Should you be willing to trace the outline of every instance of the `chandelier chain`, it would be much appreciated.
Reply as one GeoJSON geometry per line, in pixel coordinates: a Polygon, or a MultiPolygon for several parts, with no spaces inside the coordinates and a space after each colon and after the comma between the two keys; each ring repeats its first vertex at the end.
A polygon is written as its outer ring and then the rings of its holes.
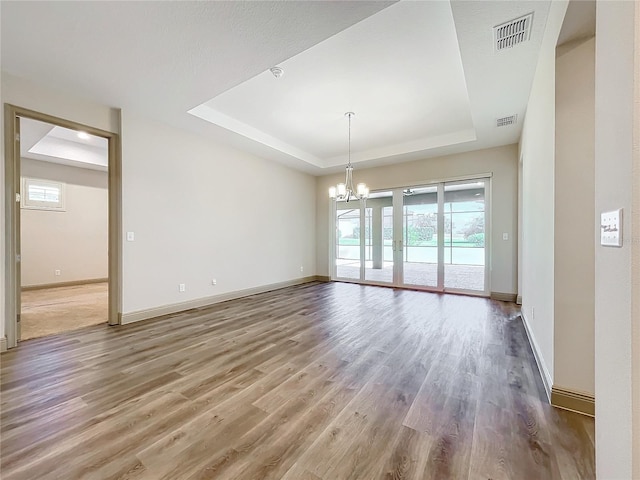
{"type": "Polygon", "coordinates": [[[348,148],[348,166],[351,166],[351,119],[352,115],[350,112],[348,115],[349,129],[348,148]]]}

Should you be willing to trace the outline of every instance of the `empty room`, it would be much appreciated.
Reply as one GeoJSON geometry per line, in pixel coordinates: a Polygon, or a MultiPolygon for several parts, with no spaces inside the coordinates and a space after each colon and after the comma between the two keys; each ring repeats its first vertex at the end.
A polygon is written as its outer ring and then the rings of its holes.
{"type": "Polygon", "coordinates": [[[0,295],[0,474],[3,479],[284,479],[288,480],[391,479],[640,479],[640,7],[634,1],[400,1],[0,2],[3,182],[0,295]]]}

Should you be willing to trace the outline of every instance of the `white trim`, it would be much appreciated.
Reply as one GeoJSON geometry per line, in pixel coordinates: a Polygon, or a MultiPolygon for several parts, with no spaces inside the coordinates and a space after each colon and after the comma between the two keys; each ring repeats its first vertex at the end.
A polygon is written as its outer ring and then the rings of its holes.
{"type": "Polygon", "coordinates": [[[128,324],[161,316],[180,312],[196,308],[200,308],[219,303],[261,293],[301,284],[318,281],[317,276],[309,276],[296,279],[230,292],[208,297],[204,297],[188,301],[160,306],[151,308],[122,314],[121,325],[128,324]]]}
{"type": "Polygon", "coordinates": [[[7,351],[8,348],[7,339],[6,337],[1,337],[0,340],[0,352],[4,352],[7,351]]]}
{"type": "Polygon", "coordinates": [[[553,380],[540,352],[540,349],[531,331],[524,311],[521,311],[521,315],[527,336],[536,361],[537,366],[542,379],[549,403],[551,403],[551,395],[553,380]]]}
{"type": "Polygon", "coordinates": [[[493,173],[489,172],[490,173],[480,173],[437,179],[433,179],[422,181],[415,180],[409,185],[405,182],[398,184],[394,184],[381,188],[377,188],[374,190],[370,190],[370,193],[373,193],[398,189],[413,188],[431,186],[435,184],[472,180],[489,179],[493,177],[493,173]]]}

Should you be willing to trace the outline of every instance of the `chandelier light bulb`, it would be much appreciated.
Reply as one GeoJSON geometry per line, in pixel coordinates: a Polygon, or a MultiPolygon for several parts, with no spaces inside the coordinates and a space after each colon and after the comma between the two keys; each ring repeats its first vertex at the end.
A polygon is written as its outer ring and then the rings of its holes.
{"type": "Polygon", "coordinates": [[[346,112],[345,115],[349,120],[348,141],[348,163],[346,167],[345,182],[329,189],[329,197],[338,201],[362,200],[366,200],[369,195],[369,189],[365,183],[358,183],[356,188],[354,188],[353,177],[353,167],[351,164],[351,120],[355,113],[353,112],[346,112]]]}

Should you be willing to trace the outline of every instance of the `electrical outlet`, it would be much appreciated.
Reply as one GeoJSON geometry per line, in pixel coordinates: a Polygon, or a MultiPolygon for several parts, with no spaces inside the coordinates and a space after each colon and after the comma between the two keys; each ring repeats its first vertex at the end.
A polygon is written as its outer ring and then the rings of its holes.
{"type": "Polygon", "coordinates": [[[532,320],[535,319],[535,307],[532,307],[531,310],[532,316],[532,320]]]}
{"type": "Polygon", "coordinates": [[[212,279],[211,284],[213,285],[217,285],[217,281],[214,277],[214,279],[212,279]]]}
{"type": "Polygon", "coordinates": [[[61,270],[57,269],[55,270],[54,271],[54,275],[56,276],[60,276],[61,274],[61,270]]]}
{"type": "Polygon", "coordinates": [[[302,266],[300,266],[300,272],[303,272],[304,271],[304,267],[302,266]]]}
{"type": "Polygon", "coordinates": [[[505,232],[503,234],[503,240],[505,240],[505,241],[509,239],[509,234],[505,232]]]}
{"type": "Polygon", "coordinates": [[[179,284],[179,292],[185,292],[186,288],[185,284],[179,284]]]}

